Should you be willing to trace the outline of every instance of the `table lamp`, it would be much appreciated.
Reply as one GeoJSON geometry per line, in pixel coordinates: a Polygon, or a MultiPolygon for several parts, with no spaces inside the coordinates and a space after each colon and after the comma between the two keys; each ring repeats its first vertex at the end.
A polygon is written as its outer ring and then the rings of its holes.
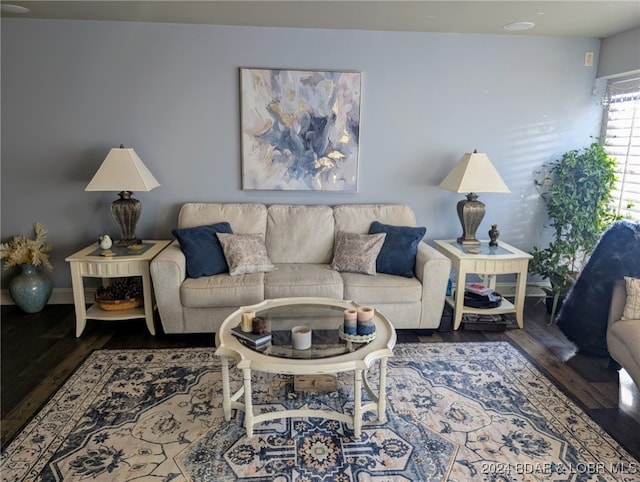
{"type": "Polygon", "coordinates": [[[485,204],[477,200],[477,193],[510,193],[509,189],[491,162],[487,155],[474,150],[474,153],[465,153],[455,166],[443,180],[438,187],[458,193],[467,193],[466,198],[458,202],[457,211],[462,227],[463,233],[461,237],[457,238],[457,242],[463,245],[479,245],[480,241],[476,237],[476,232],[485,214],[485,204]]]}
{"type": "Polygon", "coordinates": [[[120,246],[136,245],[140,243],[136,236],[136,225],[141,213],[141,205],[140,201],[132,197],[132,191],[148,192],[160,185],[132,148],[125,148],[122,144],[119,148],[112,148],[96,173],[84,191],[112,191],[119,192],[120,198],[113,202],[111,208],[112,214],[121,231],[121,239],[116,243],[120,246]]]}

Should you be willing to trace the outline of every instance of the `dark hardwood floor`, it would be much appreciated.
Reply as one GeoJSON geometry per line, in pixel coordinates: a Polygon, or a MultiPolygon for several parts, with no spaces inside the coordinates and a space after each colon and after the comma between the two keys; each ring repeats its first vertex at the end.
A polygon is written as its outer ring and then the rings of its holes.
{"type": "MultiPolygon", "coordinates": [[[[73,371],[93,350],[107,348],[214,347],[214,335],[163,335],[158,321],[159,334],[154,337],[149,334],[143,320],[117,322],[89,321],[81,338],[75,338],[75,317],[72,305],[49,305],[41,313],[28,315],[14,306],[1,306],[1,441],[3,449],[11,439],[48,399],[73,371]]],[[[542,303],[537,298],[529,298],[525,310],[525,328],[521,330],[510,326],[503,332],[461,330],[443,333],[435,332],[430,336],[409,330],[399,330],[398,342],[455,342],[503,340],[513,343],[566,394],[636,458],[640,461],[640,393],[632,383],[618,380],[618,373],[608,368],[608,359],[590,357],[577,353],[574,347],[554,325],[548,326],[548,316],[542,303]]]]}

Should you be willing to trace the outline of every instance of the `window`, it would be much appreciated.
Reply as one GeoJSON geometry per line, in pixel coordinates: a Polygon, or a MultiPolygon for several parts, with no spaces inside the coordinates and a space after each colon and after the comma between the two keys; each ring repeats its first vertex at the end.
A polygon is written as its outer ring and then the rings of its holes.
{"type": "Polygon", "coordinates": [[[602,134],[606,151],[611,157],[615,158],[618,166],[618,179],[613,193],[616,212],[625,217],[635,220],[640,220],[640,76],[631,79],[619,80],[610,80],[607,86],[602,134]]]}

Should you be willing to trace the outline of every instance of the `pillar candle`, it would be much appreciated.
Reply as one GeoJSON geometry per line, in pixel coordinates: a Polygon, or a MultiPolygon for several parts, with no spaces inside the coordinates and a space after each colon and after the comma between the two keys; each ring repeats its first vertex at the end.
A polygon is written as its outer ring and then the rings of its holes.
{"type": "Polygon", "coordinates": [[[252,321],[253,321],[252,328],[252,332],[255,334],[263,334],[267,332],[267,324],[265,319],[261,317],[254,317],[252,321]]]}
{"type": "Polygon", "coordinates": [[[355,335],[357,332],[357,314],[358,316],[357,310],[353,309],[345,309],[344,312],[344,323],[343,332],[346,334],[350,334],[355,335]]]}
{"type": "Polygon", "coordinates": [[[375,331],[374,316],[374,309],[370,307],[359,307],[357,313],[357,335],[367,335],[372,333],[375,331]]]}
{"type": "Polygon", "coordinates": [[[253,329],[253,319],[255,316],[255,311],[246,311],[242,313],[241,331],[246,332],[251,332],[253,329]]]}
{"type": "Polygon", "coordinates": [[[310,327],[302,325],[294,327],[291,331],[292,335],[292,345],[294,349],[299,350],[309,349],[312,344],[312,331],[310,327]]]}

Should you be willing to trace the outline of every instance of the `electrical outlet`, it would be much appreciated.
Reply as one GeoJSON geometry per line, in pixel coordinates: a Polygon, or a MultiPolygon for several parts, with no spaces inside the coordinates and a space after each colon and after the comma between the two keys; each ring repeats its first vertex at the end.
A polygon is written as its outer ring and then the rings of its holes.
{"type": "Polygon", "coordinates": [[[594,52],[592,51],[587,51],[585,54],[584,65],[585,67],[589,67],[593,66],[594,58],[594,52]]]}

